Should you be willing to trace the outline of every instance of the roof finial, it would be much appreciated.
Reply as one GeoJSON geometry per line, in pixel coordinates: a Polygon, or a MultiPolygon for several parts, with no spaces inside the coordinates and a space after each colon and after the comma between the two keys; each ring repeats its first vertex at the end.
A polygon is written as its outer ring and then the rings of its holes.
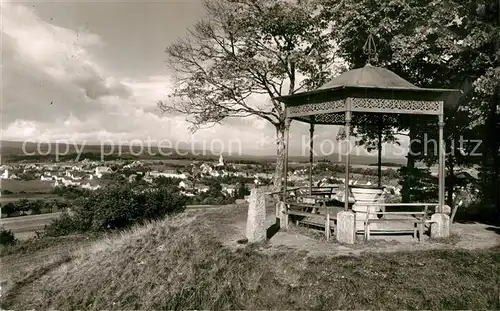
{"type": "Polygon", "coordinates": [[[368,56],[367,59],[367,65],[370,65],[371,61],[376,59],[375,58],[377,53],[376,47],[372,33],[370,32],[366,41],[363,47],[363,52],[368,56]]]}

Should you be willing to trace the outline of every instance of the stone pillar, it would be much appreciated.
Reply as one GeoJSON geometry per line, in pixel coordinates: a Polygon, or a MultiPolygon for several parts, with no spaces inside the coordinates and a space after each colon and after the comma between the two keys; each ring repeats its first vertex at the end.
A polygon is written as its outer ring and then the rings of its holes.
{"type": "Polygon", "coordinates": [[[278,202],[277,205],[276,210],[277,208],[278,217],[280,221],[280,227],[286,229],[288,229],[288,215],[286,211],[286,204],[283,202],[278,202]]]}
{"type": "Polygon", "coordinates": [[[355,214],[351,211],[342,211],[337,214],[337,220],[336,237],[338,242],[348,244],[354,244],[356,239],[355,222],[355,214]]]}
{"type": "Polygon", "coordinates": [[[449,237],[450,233],[450,217],[447,215],[443,213],[436,213],[431,216],[431,224],[430,237],[434,239],[437,238],[445,238],[449,237]]]}
{"type": "Polygon", "coordinates": [[[248,211],[246,233],[246,237],[249,243],[261,242],[266,240],[266,229],[265,225],[266,217],[265,194],[262,189],[255,188],[251,190],[249,206],[248,211]]]}

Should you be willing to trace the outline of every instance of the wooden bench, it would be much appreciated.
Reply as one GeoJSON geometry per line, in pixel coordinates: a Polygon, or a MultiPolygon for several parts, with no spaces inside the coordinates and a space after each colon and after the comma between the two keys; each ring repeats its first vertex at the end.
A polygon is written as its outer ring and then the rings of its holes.
{"type": "MultiPolygon", "coordinates": [[[[314,217],[315,218],[324,218],[325,238],[329,240],[332,230],[330,220],[331,222],[330,214],[328,209],[325,204],[324,200],[312,197],[302,197],[299,199],[303,202],[290,202],[286,204],[287,208],[285,212],[289,217],[290,215],[308,218],[314,217]],[[320,209],[324,210],[326,214],[320,214],[320,209]]],[[[306,219],[296,219],[295,223],[298,225],[300,223],[324,227],[320,224],[306,219]]]]}
{"type": "Polygon", "coordinates": [[[336,191],[333,190],[337,190],[340,188],[337,186],[321,186],[319,187],[313,187],[311,193],[312,191],[311,195],[327,197],[328,198],[332,198],[332,196],[336,194],[336,191]]]}
{"type": "MultiPolygon", "coordinates": [[[[413,237],[418,239],[421,243],[424,232],[426,223],[431,223],[428,219],[428,209],[429,205],[435,205],[433,204],[425,204],[417,203],[413,204],[409,203],[410,204],[383,204],[387,207],[394,206],[423,206],[425,210],[421,211],[410,212],[400,211],[393,212],[381,211],[367,211],[365,220],[364,221],[364,239],[369,241],[371,233],[389,234],[392,233],[413,233],[413,237]],[[409,223],[414,226],[410,229],[392,229],[376,230],[374,231],[370,229],[370,224],[377,223],[392,223],[390,222],[409,223]],[[386,218],[388,215],[405,216],[404,218],[386,218]],[[370,215],[382,215],[382,218],[370,218],[370,215]]],[[[369,204],[377,206],[381,204],[369,204]]]]}

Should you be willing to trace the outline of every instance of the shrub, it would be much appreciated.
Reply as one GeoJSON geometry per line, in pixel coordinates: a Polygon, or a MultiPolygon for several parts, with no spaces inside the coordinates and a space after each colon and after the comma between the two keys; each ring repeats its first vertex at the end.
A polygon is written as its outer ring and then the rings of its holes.
{"type": "Polygon", "coordinates": [[[17,241],[15,238],[15,237],[11,230],[6,230],[4,227],[0,228],[0,245],[12,245],[16,243],[17,241]]]}
{"type": "Polygon", "coordinates": [[[178,213],[184,211],[186,202],[186,197],[182,196],[179,192],[171,188],[161,188],[135,187],[127,184],[123,186],[115,186],[94,191],[87,197],[81,198],[76,202],[73,215],[65,214],[46,227],[46,234],[50,236],[66,235],[73,232],[100,232],[110,230],[122,229],[138,223],[143,223],[147,221],[162,218],[170,214],[178,213]]]}
{"type": "Polygon", "coordinates": [[[68,212],[63,212],[60,217],[53,220],[51,224],[45,227],[44,235],[54,237],[59,236],[63,236],[78,232],[86,231],[85,228],[81,227],[81,223],[77,221],[77,219],[70,216],[68,212]]]}
{"type": "Polygon", "coordinates": [[[9,202],[2,206],[2,215],[8,215],[6,216],[13,214],[15,211],[16,213],[16,206],[13,202],[9,202]]]}

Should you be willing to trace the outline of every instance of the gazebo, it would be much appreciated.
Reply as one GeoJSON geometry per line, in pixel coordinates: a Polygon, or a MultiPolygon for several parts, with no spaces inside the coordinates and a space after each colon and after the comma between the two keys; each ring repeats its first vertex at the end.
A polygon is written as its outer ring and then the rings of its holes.
{"type": "MultiPolygon", "coordinates": [[[[404,116],[421,115],[434,116],[439,126],[439,142],[438,146],[439,154],[439,198],[438,209],[439,213],[443,213],[445,185],[445,152],[443,132],[445,112],[456,110],[457,100],[456,96],[461,90],[449,89],[419,88],[388,69],[373,66],[368,63],[362,68],[353,69],[338,76],[315,90],[275,98],[285,104],[286,118],[285,138],[286,142],[283,201],[287,203],[287,192],[289,129],[291,119],[310,124],[310,132],[311,144],[309,186],[312,187],[313,135],[315,125],[345,125],[346,141],[350,141],[351,127],[368,122],[375,124],[396,124],[401,121],[404,116]]],[[[349,208],[349,183],[350,151],[345,158],[344,204],[346,212],[349,208]]],[[[381,186],[381,134],[379,130],[379,159],[378,163],[379,187],[381,186]]]]}

